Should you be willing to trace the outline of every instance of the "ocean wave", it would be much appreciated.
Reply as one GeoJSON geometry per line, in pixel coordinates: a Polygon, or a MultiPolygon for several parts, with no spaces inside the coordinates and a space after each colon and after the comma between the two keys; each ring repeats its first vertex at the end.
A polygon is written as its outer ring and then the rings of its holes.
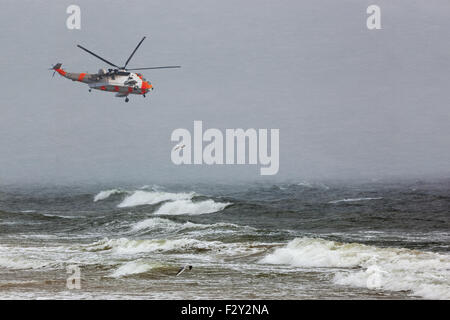
{"type": "Polygon", "coordinates": [[[149,186],[151,185],[145,185],[139,188],[141,190],[159,191],[164,191],[165,188],[162,186],[158,186],[160,185],[153,184],[153,185],[149,186]]]}
{"type": "Polygon", "coordinates": [[[311,183],[307,181],[302,181],[298,183],[295,185],[307,188],[317,188],[327,190],[331,189],[330,188],[330,187],[322,183],[311,183]]]}
{"type": "Polygon", "coordinates": [[[299,186],[300,186],[312,188],[313,186],[312,184],[306,181],[302,181],[296,184],[299,186]]]}
{"type": "Polygon", "coordinates": [[[226,207],[232,203],[225,203],[215,202],[210,199],[204,201],[194,202],[191,200],[178,200],[171,202],[164,203],[154,214],[157,215],[184,215],[182,214],[191,215],[197,215],[217,212],[222,210],[226,207]]]}
{"type": "Polygon", "coordinates": [[[150,270],[164,267],[161,263],[150,262],[146,260],[138,259],[139,260],[130,261],[123,264],[118,268],[111,274],[108,276],[111,277],[116,278],[133,275],[145,273],[150,271],[150,270]]]}
{"type": "Polygon", "coordinates": [[[158,218],[150,218],[138,222],[132,225],[131,228],[134,231],[149,230],[147,231],[153,230],[151,231],[158,230],[163,230],[169,232],[179,230],[186,226],[195,226],[196,224],[189,222],[183,223],[179,223],[172,221],[168,219],[158,218]]]}
{"type": "Polygon", "coordinates": [[[191,199],[195,196],[195,192],[185,193],[175,193],[165,192],[151,191],[137,190],[130,195],[125,198],[118,206],[120,208],[127,207],[131,207],[143,205],[151,205],[170,200],[174,201],[179,200],[184,200],[191,199]]]}
{"type": "Polygon", "coordinates": [[[114,195],[128,193],[127,191],[120,189],[109,189],[111,190],[107,190],[101,191],[95,196],[93,201],[95,202],[103,200],[105,200],[111,196],[114,195]]]}
{"type": "Polygon", "coordinates": [[[242,226],[230,223],[202,224],[193,223],[188,221],[183,223],[177,222],[171,220],[157,217],[159,218],[151,218],[143,220],[131,225],[131,231],[136,232],[144,231],[149,232],[154,232],[161,231],[165,233],[180,232],[204,232],[204,234],[212,232],[214,233],[221,232],[235,232],[239,231],[247,233],[253,233],[258,230],[254,228],[249,226],[242,226]]]}
{"type": "Polygon", "coordinates": [[[71,219],[78,219],[85,218],[85,216],[78,216],[80,215],[74,216],[66,216],[62,215],[48,214],[42,213],[41,215],[46,217],[53,218],[71,219]]]}
{"type": "Polygon", "coordinates": [[[4,214],[15,215],[20,215],[23,217],[25,217],[33,219],[43,219],[47,220],[54,219],[76,219],[85,218],[85,216],[75,215],[64,215],[54,214],[48,213],[38,212],[34,210],[24,210],[26,211],[14,212],[8,212],[4,214]]]}
{"type": "Polygon", "coordinates": [[[21,287],[25,287],[42,286],[42,284],[45,284],[45,282],[32,280],[25,281],[17,280],[1,280],[0,283],[0,288],[5,289],[21,287]]]}
{"type": "Polygon", "coordinates": [[[16,270],[31,269],[39,269],[56,265],[54,262],[37,260],[38,259],[30,259],[25,257],[15,256],[10,257],[4,256],[0,256],[0,266],[4,268],[12,269],[16,270]]]}
{"type": "Polygon", "coordinates": [[[240,257],[264,253],[272,245],[255,245],[251,243],[226,243],[219,241],[206,241],[183,237],[175,239],[140,239],[138,240],[125,238],[111,239],[106,238],[88,245],[83,245],[81,250],[91,252],[99,252],[104,251],[114,255],[125,256],[149,253],[180,254],[184,255],[194,254],[196,259],[218,260],[229,259],[235,257],[240,257]],[[200,257],[199,253],[204,253],[200,257]]]}
{"type": "Polygon", "coordinates": [[[376,197],[370,198],[371,197],[368,197],[364,198],[348,198],[337,200],[329,201],[329,203],[334,204],[342,202],[354,202],[363,201],[376,200],[380,200],[384,198],[380,197],[376,197]]]}
{"type": "Polygon", "coordinates": [[[298,267],[309,267],[338,268],[342,270],[333,270],[334,275],[333,282],[340,285],[344,285],[394,291],[409,291],[416,295],[432,299],[450,299],[450,255],[418,251],[401,248],[382,248],[355,243],[342,243],[312,238],[296,238],[288,243],[285,247],[277,249],[272,253],[263,258],[260,263],[288,265],[298,267]]]}
{"type": "Polygon", "coordinates": [[[110,251],[116,254],[133,254],[149,252],[156,252],[179,251],[185,252],[188,251],[199,251],[210,250],[223,247],[223,243],[216,241],[202,241],[194,239],[185,238],[177,239],[144,239],[136,240],[124,238],[112,239],[106,238],[91,244],[83,246],[84,250],[89,251],[110,251]]]}

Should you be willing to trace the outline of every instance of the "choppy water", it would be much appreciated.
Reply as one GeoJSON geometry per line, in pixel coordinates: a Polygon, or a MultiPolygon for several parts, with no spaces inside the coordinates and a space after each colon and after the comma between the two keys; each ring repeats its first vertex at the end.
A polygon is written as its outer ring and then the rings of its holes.
{"type": "Polygon", "coordinates": [[[365,299],[450,299],[450,180],[434,182],[422,182],[350,184],[297,182],[273,185],[261,184],[235,185],[195,185],[67,187],[2,187],[0,193],[0,298],[46,298],[69,299],[77,298],[166,299],[304,299],[360,298],[365,299]],[[78,265],[81,271],[81,290],[66,289],[67,269],[68,265],[78,265]],[[175,277],[179,267],[187,264],[193,265],[193,269],[175,277]]]}

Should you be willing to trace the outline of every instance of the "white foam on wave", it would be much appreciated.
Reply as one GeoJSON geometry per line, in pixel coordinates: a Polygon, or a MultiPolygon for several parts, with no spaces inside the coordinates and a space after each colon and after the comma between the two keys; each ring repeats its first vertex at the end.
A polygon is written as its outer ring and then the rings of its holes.
{"type": "Polygon", "coordinates": [[[35,259],[30,259],[25,257],[17,256],[0,256],[0,266],[4,268],[12,269],[16,270],[31,269],[38,269],[50,266],[52,265],[52,262],[47,261],[43,261],[35,259]]]}
{"type": "Polygon", "coordinates": [[[141,239],[137,240],[124,238],[112,239],[106,238],[97,242],[87,245],[82,246],[85,251],[89,251],[96,252],[103,251],[113,255],[117,255],[121,257],[126,256],[130,256],[134,257],[139,254],[149,253],[179,254],[183,255],[190,254],[195,254],[196,259],[208,259],[206,260],[217,259],[222,260],[224,257],[229,258],[236,255],[240,256],[251,255],[266,251],[266,246],[255,246],[250,243],[226,243],[219,241],[204,241],[191,238],[165,239],[141,239]]]}
{"type": "Polygon", "coordinates": [[[342,243],[312,238],[296,238],[288,243],[285,247],[277,249],[272,253],[263,258],[259,263],[278,264],[300,267],[342,268],[345,270],[331,270],[334,274],[333,280],[336,284],[395,291],[409,291],[416,295],[432,299],[450,299],[450,255],[411,250],[402,248],[382,248],[355,243],[342,243]]]}
{"type": "MultiPolygon", "coordinates": [[[[80,251],[78,245],[73,247],[64,245],[58,246],[53,246],[46,242],[46,245],[40,246],[33,245],[20,247],[16,245],[12,246],[0,246],[0,269],[5,268],[16,270],[35,269],[56,269],[61,268],[65,265],[71,264],[86,265],[102,263],[104,262],[103,258],[95,253],[83,251],[80,251]]],[[[27,235],[19,238],[23,239],[54,239],[53,234],[52,237],[27,235]]],[[[26,243],[30,243],[30,241],[26,241],[26,243]]]]}
{"type": "Polygon", "coordinates": [[[165,233],[178,232],[201,232],[202,234],[222,232],[235,232],[239,230],[248,233],[258,231],[254,228],[249,226],[242,226],[230,223],[223,223],[223,222],[212,224],[200,224],[189,222],[189,221],[181,223],[162,218],[156,217],[158,218],[149,218],[138,222],[132,225],[131,228],[132,231],[149,231],[154,232],[160,230],[165,233]]]}
{"type": "Polygon", "coordinates": [[[354,202],[363,201],[376,200],[380,200],[384,198],[380,197],[375,197],[373,198],[367,197],[365,198],[349,198],[337,200],[330,201],[329,203],[334,204],[342,202],[354,202]]]}
{"type": "Polygon", "coordinates": [[[195,192],[187,193],[176,193],[164,192],[150,191],[138,190],[129,195],[117,206],[121,208],[124,207],[132,207],[142,205],[150,205],[159,203],[164,201],[173,200],[171,201],[190,199],[195,196],[195,192]]]}
{"type": "Polygon", "coordinates": [[[194,228],[201,227],[202,225],[189,222],[182,223],[178,223],[170,220],[161,218],[150,218],[138,222],[132,225],[131,229],[135,231],[146,230],[151,230],[162,229],[167,232],[178,231],[187,228],[194,228]]]}
{"type": "Polygon", "coordinates": [[[200,249],[203,250],[208,250],[221,247],[222,246],[221,242],[215,241],[202,241],[194,239],[185,238],[177,239],[144,239],[134,240],[125,238],[111,239],[106,238],[84,247],[86,251],[100,251],[109,250],[116,254],[134,254],[148,252],[155,252],[196,250],[200,249]]]}
{"type": "Polygon", "coordinates": [[[130,261],[123,264],[118,268],[110,275],[108,276],[116,278],[132,275],[145,273],[153,269],[162,267],[164,265],[162,265],[158,263],[154,263],[144,260],[139,259],[139,260],[130,261]]]}
{"type": "Polygon", "coordinates": [[[191,200],[178,200],[171,202],[165,203],[153,214],[158,215],[197,215],[217,212],[220,211],[232,203],[224,203],[216,202],[210,199],[204,201],[194,202],[191,200]]]}
{"type": "Polygon", "coordinates": [[[113,195],[126,193],[126,191],[119,189],[110,189],[112,190],[108,190],[100,191],[94,198],[94,202],[95,202],[107,199],[108,198],[113,195]]]}
{"type": "Polygon", "coordinates": [[[95,253],[87,252],[79,252],[76,248],[75,250],[67,246],[56,246],[45,245],[43,246],[19,247],[15,246],[0,246],[0,269],[5,268],[15,270],[42,269],[51,270],[59,269],[69,264],[88,265],[92,264],[103,263],[103,259],[95,253]]]}

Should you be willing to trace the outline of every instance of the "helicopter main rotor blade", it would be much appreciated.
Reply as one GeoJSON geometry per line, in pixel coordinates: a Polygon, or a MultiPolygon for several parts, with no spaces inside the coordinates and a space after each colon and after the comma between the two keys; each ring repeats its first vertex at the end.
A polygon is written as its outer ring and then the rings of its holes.
{"type": "Polygon", "coordinates": [[[56,69],[52,67],[52,68],[47,69],[50,70],[54,70],[52,77],[53,78],[56,72],[56,69]]]}
{"type": "Polygon", "coordinates": [[[80,45],[77,45],[77,47],[78,47],[94,56],[110,65],[119,69],[121,68],[116,65],[97,55],[89,50],[85,48],[80,45]]]}
{"type": "Polygon", "coordinates": [[[126,69],[129,70],[143,70],[154,69],[158,69],[175,68],[179,68],[182,66],[162,66],[158,67],[150,67],[142,68],[138,68],[126,69]]]}
{"type": "Polygon", "coordinates": [[[125,69],[131,59],[141,44],[145,39],[146,37],[144,36],[140,42],[138,44],[132,53],[129,57],[124,66],[123,69],[125,69]]]}

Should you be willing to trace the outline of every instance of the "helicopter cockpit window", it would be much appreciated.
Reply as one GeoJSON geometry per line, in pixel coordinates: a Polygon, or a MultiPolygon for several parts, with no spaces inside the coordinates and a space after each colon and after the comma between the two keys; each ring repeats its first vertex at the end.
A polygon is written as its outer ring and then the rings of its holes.
{"type": "Polygon", "coordinates": [[[142,79],[144,82],[146,80],[141,73],[137,73],[136,75],[142,79]]]}

